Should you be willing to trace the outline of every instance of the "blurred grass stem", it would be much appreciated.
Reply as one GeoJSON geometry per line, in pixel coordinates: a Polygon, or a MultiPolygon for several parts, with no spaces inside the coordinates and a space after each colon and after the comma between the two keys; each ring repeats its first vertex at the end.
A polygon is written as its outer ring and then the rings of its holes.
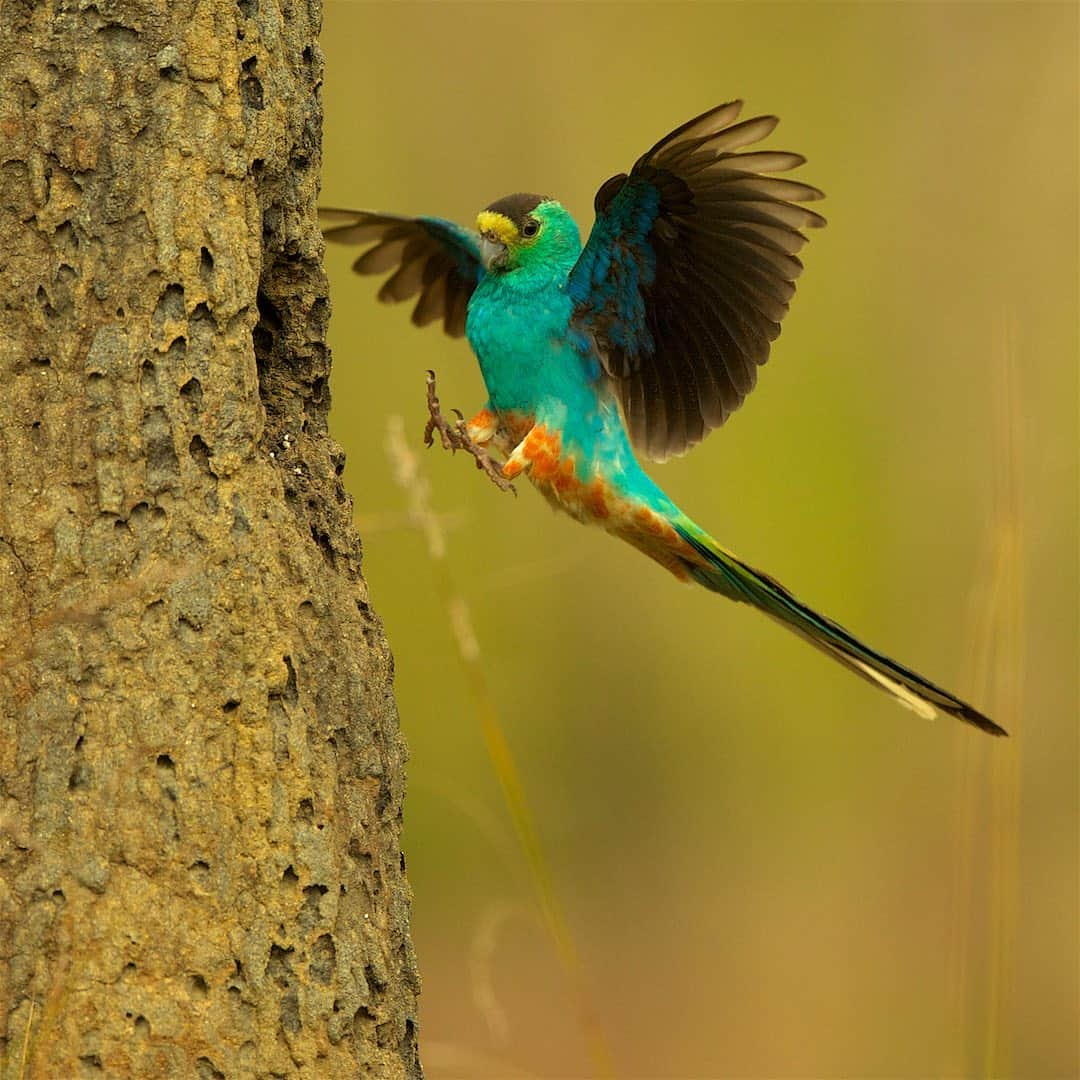
{"type": "Polygon", "coordinates": [[[481,660],[480,650],[466,601],[457,590],[446,555],[446,543],[440,518],[430,506],[430,487],[406,439],[401,416],[389,418],[387,447],[397,482],[407,495],[409,519],[425,538],[439,598],[448,614],[475,714],[480,723],[485,742],[526,861],[542,916],[561,964],[577,998],[579,1016],[594,1069],[598,1077],[614,1076],[611,1054],[588,990],[581,961],[560,905],[516,763],[503,730],[481,660]]]}
{"type": "Polygon", "coordinates": [[[947,1013],[951,1035],[942,1075],[1005,1077],[1011,1074],[1013,998],[1017,920],[1020,769],[1023,740],[1021,713],[1023,688],[1025,624],[1020,476],[1021,437],[1014,350],[1015,333],[1011,324],[995,332],[992,371],[994,425],[991,452],[993,504],[988,540],[972,590],[969,667],[971,685],[981,689],[981,698],[1014,736],[1003,750],[958,737],[956,741],[958,779],[954,813],[953,884],[947,960],[947,1013]],[[985,897],[987,945],[984,965],[973,964],[973,926],[978,912],[976,896],[985,897]],[[973,1034],[971,1021],[980,1016],[981,1046],[973,1034]],[[988,815],[990,829],[979,826],[988,815]],[[987,753],[994,755],[987,768],[987,753]]]}

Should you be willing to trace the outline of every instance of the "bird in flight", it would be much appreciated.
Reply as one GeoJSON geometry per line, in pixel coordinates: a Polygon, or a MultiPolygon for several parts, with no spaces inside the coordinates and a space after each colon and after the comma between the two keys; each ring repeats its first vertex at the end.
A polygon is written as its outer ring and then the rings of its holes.
{"type": "Polygon", "coordinates": [[[327,241],[368,247],[352,265],[357,274],[393,273],[379,288],[379,300],[398,303],[418,296],[411,319],[419,327],[440,319],[448,335],[467,338],[479,362],[489,400],[469,422],[450,423],[441,414],[429,372],[427,443],[437,427],[447,448],[468,450],[501,486],[524,474],[553,506],[632,544],[678,577],[759,609],[926,719],[942,711],[997,736],[1006,731],[962,700],[865,644],[837,623],[810,609],[776,580],[736,557],[687,516],[642,470],[634,450],[658,462],[684,452],[725,421],[751,392],[794,293],[805,229],[825,225],[824,218],[803,204],[822,198],[819,189],[779,175],[805,163],[794,153],[754,148],[779,122],[769,115],[739,121],[740,100],[707,110],[662,138],[629,170],[606,181],[595,195],[595,223],[584,247],[575,220],[554,197],[520,193],[501,198],[479,213],[474,231],[442,219],[332,209],[319,211],[327,241]],[[501,464],[488,457],[489,446],[500,452],[501,464]]]}

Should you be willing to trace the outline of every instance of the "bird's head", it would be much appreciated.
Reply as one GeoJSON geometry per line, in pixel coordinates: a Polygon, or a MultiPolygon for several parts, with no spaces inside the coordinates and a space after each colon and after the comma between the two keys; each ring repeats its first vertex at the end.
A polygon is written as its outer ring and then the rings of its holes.
{"type": "Polygon", "coordinates": [[[481,257],[487,272],[500,273],[521,270],[548,271],[568,274],[581,250],[580,233],[574,220],[560,203],[544,196],[523,193],[507,196],[491,204],[478,215],[477,228],[481,238],[481,257]]]}

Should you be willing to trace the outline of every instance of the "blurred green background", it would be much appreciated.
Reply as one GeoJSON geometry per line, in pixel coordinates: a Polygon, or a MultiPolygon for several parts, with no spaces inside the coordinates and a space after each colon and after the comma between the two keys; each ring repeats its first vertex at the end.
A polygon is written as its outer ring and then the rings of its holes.
{"type": "MultiPolygon", "coordinates": [[[[554,193],[589,227],[594,190],[680,121],[732,96],[783,119],[769,145],[809,156],[799,176],[825,189],[829,228],[812,236],[799,293],[756,392],[728,426],[687,457],[651,470],[677,502],[731,548],[876,645],[985,708],[1015,734],[995,741],[952,721],[923,722],[753,612],[678,583],[628,547],[552,513],[525,483],[517,500],[501,495],[462,458],[433,449],[421,459],[448,524],[449,574],[472,612],[485,674],[519,767],[620,1077],[1077,1076],[1078,876],[1077,7],[1051,4],[713,5],[374,5],[332,0],[325,6],[325,203],[474,220],[478,208],[513,190],[554,193]]],[[[350,455],[346,475],[365,542],[365,572],[395,653],[397,698],[411,753],[405,839],[422,976],[421,1046],[429,1076],[594,1076],[574,996],[536,911],[422,537],[399,522],[406,503],[385,455],[388,416],[400,413],[416,446],[425,420],[423,370],[437,369],[443,403],[472,414],[486,396],[467,344],[409,326],[407,310],[374,303],[375,282],[350,276],[351,251],[331,249],[334,432],[350,455]]]]}

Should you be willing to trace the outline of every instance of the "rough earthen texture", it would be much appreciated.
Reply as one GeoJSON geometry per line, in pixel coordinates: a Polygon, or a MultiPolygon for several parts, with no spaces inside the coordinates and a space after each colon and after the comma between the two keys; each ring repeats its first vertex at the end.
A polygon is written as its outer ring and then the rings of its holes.
{"type": "Polygon", "coordinates": [[[339,450],[327,435],[326,287],[313,217],[320,143],[318,4],[267,0],[0,1],[0,1076],[11,1077],[418,1077],[415,1038],[416,969],[408,936],[408,894],[399,848],[403,761],[383,632],[367,604],[339,450]]]}

